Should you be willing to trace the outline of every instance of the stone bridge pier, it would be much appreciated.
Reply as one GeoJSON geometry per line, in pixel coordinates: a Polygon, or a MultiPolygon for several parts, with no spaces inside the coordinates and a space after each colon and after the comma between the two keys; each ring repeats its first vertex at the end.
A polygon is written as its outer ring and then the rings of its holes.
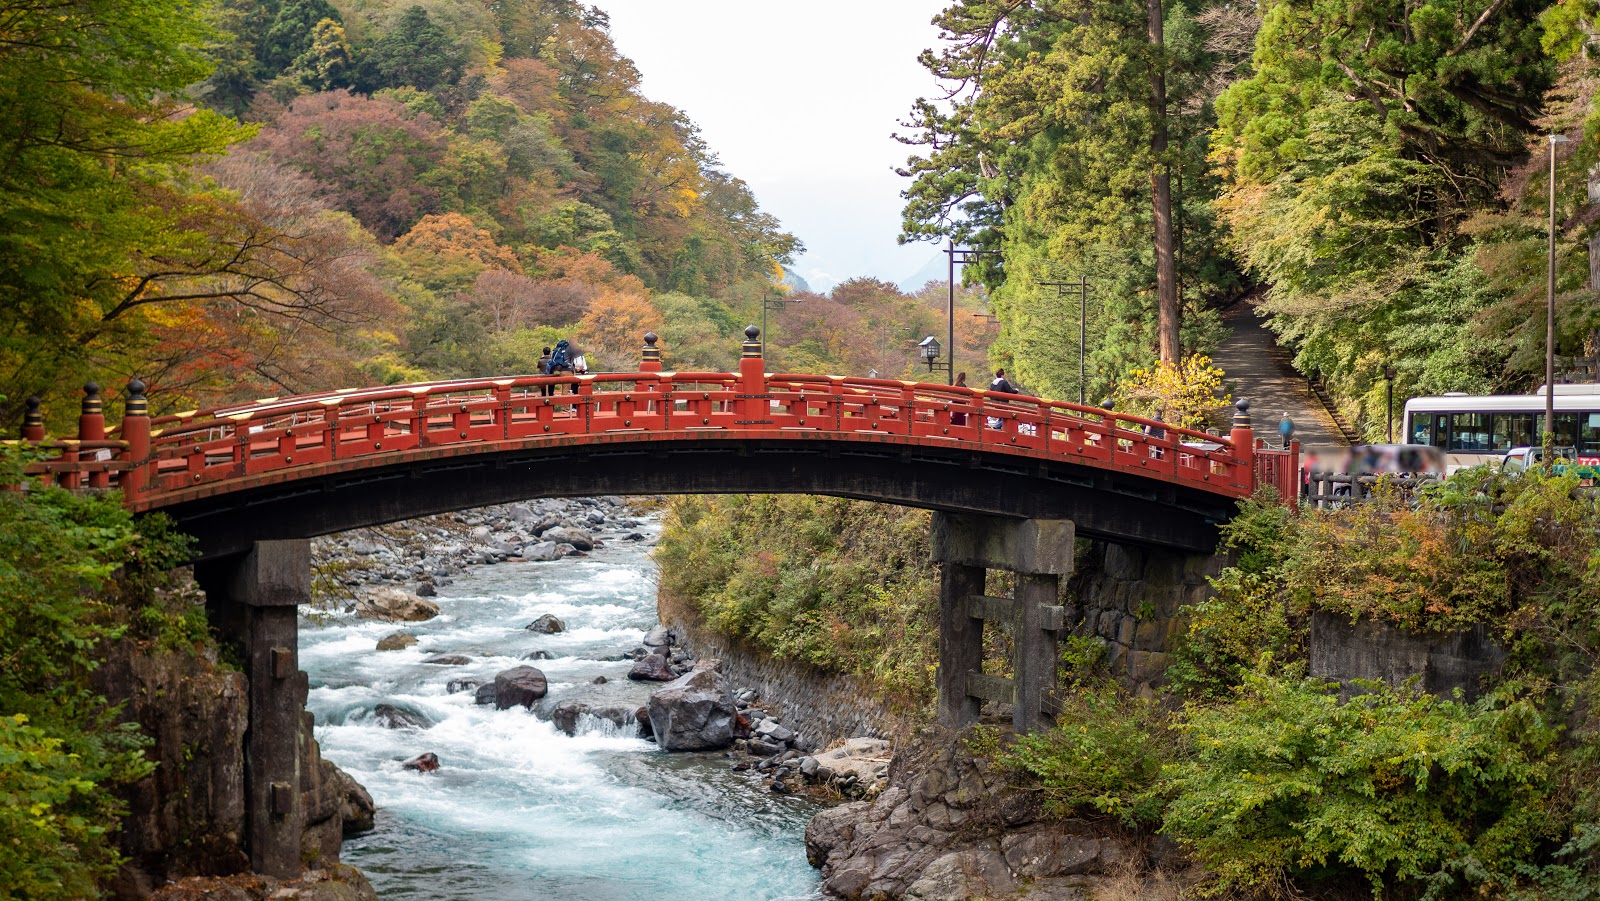
{"type": "Polygon", "coordinates": [[[298,667],[297,606],[310,601],[310,540],[257,541],[246,555],[198,563],[195,576],[207,597],[208,616],[223,639],[239,648],[249,686],[248,725],[245,735],[245,841],[253,872],[285,879],[298,877],[302,870],[301,848],[304,819],[299,729],[308,691],[308,678],[298,667]]]}
{"type": "Polygon", "coordinates": [[[941,567],[938,719],[945,725],[958,728],[976,721],[982,700],[1013,704],[1013,724],[1018,733],[1034,731],[1052,721],[1052,695],[1057,686],[1058,636],[1064,625],[1064,609],[1059,604],[1060,579],[1072,573],[1076,533],[1071,520],[1013,519],[978,515],[935,513],[932,528],[932,557],[941,567]],[[982,673],[985,624],[1006,629],[1012,640],[1011,678],[982,673]],[[995,597],[984,594],[989,568],[1016,573],[1016,586],[1012,597],[995,597]]]}

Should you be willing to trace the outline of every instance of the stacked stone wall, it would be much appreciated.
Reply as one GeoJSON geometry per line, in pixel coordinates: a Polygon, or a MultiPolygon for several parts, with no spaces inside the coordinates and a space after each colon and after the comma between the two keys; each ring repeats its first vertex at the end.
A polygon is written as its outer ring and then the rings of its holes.
{"type": "Polygon", "coordinates": [[[1159,685],[1186,624],[1178,612],[1186,605],[1204,602],[1212,590],[1208,580],[1229,564],[1224,556],[1194,554],[1093,541],[1079,555],[1077,570],[1067,587],[1067,621],[1073,623],[1072,635],[1098,638],[1105,643],[1111,668],[1137,686],[1159,685]]]}
{"type": "Polygon", "coordinates": [[[873,737],[899,741],[914,729],[911,712],[896,711],[871,692],[868,680],[829,671],[799,661],[775,659],[759,649],[714,632],[699,623],[682,619],[667,623],[698,659],[718,658],[722,672],[736,689],[754,689],[761,705],[773,707],[787,725],[821,748],[852,738],[873,737]]]}

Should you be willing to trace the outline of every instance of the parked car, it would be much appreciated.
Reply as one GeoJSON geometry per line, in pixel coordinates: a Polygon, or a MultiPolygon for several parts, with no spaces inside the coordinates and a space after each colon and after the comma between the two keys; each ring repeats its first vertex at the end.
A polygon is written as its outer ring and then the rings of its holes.
{"type": "MultiPolygon", "coordinates": [[[[1555,464],[1553,468],[1559,473],[1573,471],[1586,481],[1594,481],[1600,474],[1600,467],[1578,455],[1575,448],[1568,446],[1554,448],[1555,464]]],[[[1543,460],[1543,448],[1535,446],[1513,448],[1498,459],[1496,465],[1503,471],[1509,473],[1521,472],[1540,465],[1543,460]]]]}

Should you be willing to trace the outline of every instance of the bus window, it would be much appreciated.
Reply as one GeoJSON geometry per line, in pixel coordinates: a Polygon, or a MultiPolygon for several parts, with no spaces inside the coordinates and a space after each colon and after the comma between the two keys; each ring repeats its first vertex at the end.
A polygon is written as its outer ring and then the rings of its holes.
{"type": "Polygon", "coordinates": [[[1412,416],[1411,425],[1410,443],[1422,445],[1436,445],[1432,427],[1434,418],[1431,414],[1419,413],[1412,416]]]}
{"type": "MultiPolygon", "coordinates": [[[[1586,426],[1589,418],[1589,414],[1570,413],[1557,413],[1555,419],[1556,428],[1554,438],[1554,445],[1559,448],[1576,447],[1580,423],[1586,426]]],[[[1535,416],[1535,429],[1542,442],[1542,438],[1544,427],[1544,416],[1541,412],[1535,416]]]]}
{"type": "Polygon", "coordinates": [[[1498,413],[1494,415],[1493,444],[1495,450],[1508,450],[1515,447],[1533,446],[1537,443],[1534,439],[1534,415],[1530,413],[1498,413]]]}
{"type": "Polygon", "coordinates": [[[1454,413],[1451,418],[1452,433],[1451,450],[1468,451],[1491,451],[1491,415],[1484,413],[1454,413]]]}
{"type": "Polygon", "coordinates": [[[1579,453],[1590,455],[1600,453],[1600,413],[1580,413],[1579,434],[1581,441],[1579,448],[1579,453]]]}

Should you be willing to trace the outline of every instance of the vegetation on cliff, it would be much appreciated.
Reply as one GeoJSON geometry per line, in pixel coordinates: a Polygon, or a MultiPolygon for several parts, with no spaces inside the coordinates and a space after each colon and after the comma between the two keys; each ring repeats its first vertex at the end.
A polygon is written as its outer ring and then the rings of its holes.
{"type": "MultiPolygon", "coordinates": [[[[204,608],[189,607],[162,594],[172,567],[184,558],[188,541],[173,534],[159,517],[135,522],[114,495],[83,495],[47,488],[25,491],[0,490],[0,837],[0,896],[43,899],[92,897],[118,864],[114,835],[122,807],[115,791],[151,772],[138,729],[119,723],[116,710],[91,689],[89,678],[107,643],[126,636],[169,646],[205,640],[204,608]]],[[[0,451],[0,484],[19,484],[21,464],[13,451],[0,451]]]]}
{"type": "Polygon", "coordinates": [[[684,498],[671,501],[655,556],[661,567],[659,605],[664,621],[686,616],[772,655],[871,678],[885,693],[919,710],[932,701],[937,652],[937,584],[928,553],[928,514],[922,511],[834,498],[802,496],[736,496],[723,498],[684,498]]]}
{"type": "Polygon", "coordinates": [[[1104,672],[1084,671],[1054,730],[1020,740],[999,755],[1021,782],[1041,792],[1058,813],[1117,817],[1130,826],[1159,831],[1182,842],[1207,869],[1211,893],[1268,895],[1366,886],[1375,897],[1451,897],[1588,898],[1600,874],[1599,729],[1594,716],[1600,643],[1593,574],[1600,569],[1600,513],[1571,477],[1528,473],[1510,478],[1470,469],[1409,506],[1392,497],[1335,512],[1290,515],[1270,498],[1251,503],[1225,530],[1238,562],[1215,579],[1216,598],[1184,609],[1188,625],[1164,696],[1156,701],[1132,697],[1104,672]],[[1424,631],[1484,626],[1511,651],[1505,670],[1477,701],[1432,697],[1412,687],[1359,682],[1342,701],[1338,685],[1305,676],[1308,620],[1317,611],[1424,631]]]}

